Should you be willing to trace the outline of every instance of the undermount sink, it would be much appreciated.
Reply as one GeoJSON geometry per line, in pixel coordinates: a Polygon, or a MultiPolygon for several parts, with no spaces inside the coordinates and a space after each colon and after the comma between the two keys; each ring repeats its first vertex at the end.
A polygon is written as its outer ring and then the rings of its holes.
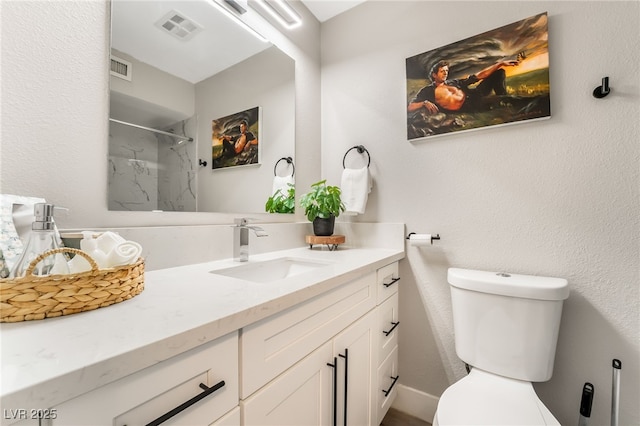
{"type": "Polygon", "coordinates": [[[284,279],[321,268],[331,264],[330,262],[293,258],[287,257],[270,260],[244,263],[240,265],[228,268],[210,271],[210,273],[249,281],[264,283],[284,279]]]}

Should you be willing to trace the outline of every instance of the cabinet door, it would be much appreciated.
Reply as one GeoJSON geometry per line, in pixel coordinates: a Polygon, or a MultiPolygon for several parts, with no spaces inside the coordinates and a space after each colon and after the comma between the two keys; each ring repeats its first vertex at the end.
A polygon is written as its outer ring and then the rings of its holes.
{"type": "Polygon", "coordinates": [[[66,402],[55,407],[57,416],[53,421],[54,426],[96,426],[112,425],[117,426],[146,424],[157,419],[174,408],[184,405],[185,409],[167,420],[163,425],[208,425],[238,405],[238,340],[237,331],[133,374],[66,402]]]}
{"type": "Polygon", "coordinates": [[[375,377],[377,366],[377,352],[374,348],[375,337],[373,332],[377,331],[376,310],[372,310],[334,338],[334,356],[338,356],[337,403],[336,413],[337,417],[337,425],[354,426],[374,425],[376,415],[373,391],[375,387],[375,377]]]}
{"type": "Polygon", "coordinates": [[[240,412],[240,408],[237,407],[210,425],[211,426],[240,426],[241,422],[240,412]]]}
{"type": "Polygon", "coordinates": [[[56,416],[56,410],[36,410],[24,409],[20,410],[2,409],[2,413],[1,424],[4,426],[51,426],[52,417],[56,416]],[[38,417],[38,412],[44,412],[51,413],[51,415],[46,415],[41,418],[38,417]]]}
{"type": "Polygon", "coordinates": [[[244,426],[325,426],[331,424],[331,420],[333,397],[333,369],[327,364],[333,362],[332,347],[331,342],[327,342],[291,368],[258,391],[246,400],[240,402],[244,426]]]}

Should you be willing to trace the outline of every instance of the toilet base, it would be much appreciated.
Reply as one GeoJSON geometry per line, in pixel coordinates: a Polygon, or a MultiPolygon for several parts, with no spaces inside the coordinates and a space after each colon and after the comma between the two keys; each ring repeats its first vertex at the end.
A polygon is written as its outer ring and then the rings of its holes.
{"type": "Polygon", "coordinates": [[[532,383],[495,375],[475,368],[468,375],[445,390],[440,399],[433,421],[433,425],[447,426],[452,425],[515,425],[561,425],[541,401],[535,392],[532,383]]]}

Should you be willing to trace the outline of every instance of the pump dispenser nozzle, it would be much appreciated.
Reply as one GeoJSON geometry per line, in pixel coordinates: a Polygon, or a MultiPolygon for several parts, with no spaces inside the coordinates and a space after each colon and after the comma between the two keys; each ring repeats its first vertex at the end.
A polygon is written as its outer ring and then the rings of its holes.
{"type": "Polygon", "coordinates": [[[34,205],[34,212],[35,220],[32,225],[32,230],[54,230],[54,224],[53,219],[55,207],[53,204],[42,203],[38,203],[34,205]]]}

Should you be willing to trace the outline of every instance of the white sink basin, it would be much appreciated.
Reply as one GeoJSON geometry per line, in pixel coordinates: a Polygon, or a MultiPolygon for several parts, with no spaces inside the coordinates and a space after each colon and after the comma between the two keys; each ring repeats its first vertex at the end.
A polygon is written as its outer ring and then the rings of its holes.
{"type": "Polygon", "coordinates": [[[245,280],[264,283],[283,279],[304,273],[312,271],[331,264],[331,262],[286,257],[271,260],[254,262],[250,261],[233,267],[210,271],[210,273],[245,280]]]}

